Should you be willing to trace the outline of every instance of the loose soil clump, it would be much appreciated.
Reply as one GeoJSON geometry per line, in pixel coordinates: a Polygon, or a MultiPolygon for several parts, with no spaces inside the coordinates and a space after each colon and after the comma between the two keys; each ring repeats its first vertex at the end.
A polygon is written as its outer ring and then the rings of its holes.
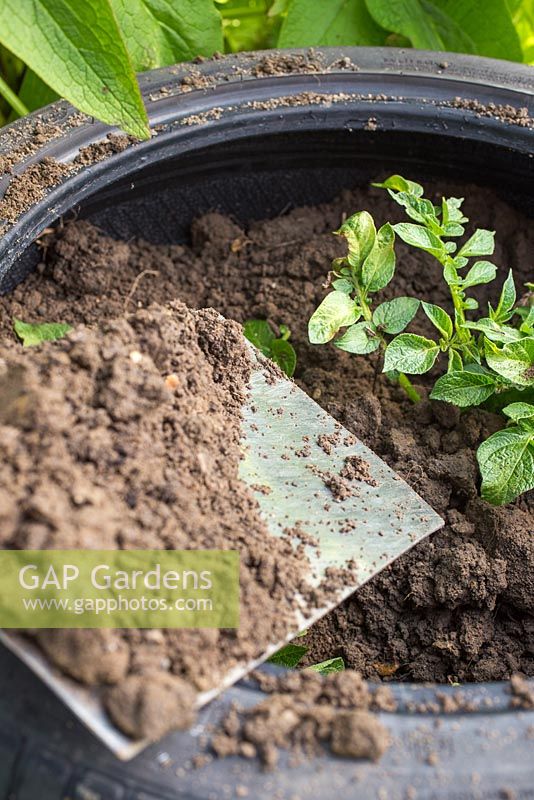
{"type": "MultiPolygon", "coordinates": [[[[195,308],[212,307],[239,323],[251,318],[267,318],[273,325],[288,324],[299,359],[295,379],[325,409],[378,454],[444,517],[446,526],[393,563],[298,641],[309,645],[308,663],[342,655],[347,665],[372,679],[457,682],[505,679],[515,672],[534,676],[534,500],[532,491],[505,508],[493,508],[480,500],[475,452],[479,443],[503,424],[500,417],[479,409],[464,412],[427,399],[415,407],[385,375],[376,380],[373,359],[351,356],[333,347],[312,347],[307,340],[307,320],[326,292],[322,286],[331,259],[343,254],[343,244],[332,234],[346,213],[368,208],[379,223],[400,219],[400,211],[379,191],[344,191],[335,201],[318,207],[295,209],[275,219],[252,223],[246,228],[215,211],[193,222],[190,244],[155,245],[142,241],[118,242],[104,235],[87,221],[77,221],[46,237],[41,267],[9,296],[0,300],[0,323],[8,353],[13,349],[12,319],[16,316],[30,322],[57,321],[92,326],[138,308],[141,316],[152,302],[163,304],[176,297],[195,308]]],[[[501,266],[503,279],[511,266],[519,283],[532,279],[531,256],[534,249],[534,229],[530,220],[491,193],[472,187],[446,186],[447,195],[466,196],[465,210],[476,225],[497,230],[496,263],[501,266]]],[[[431,258],[398,242],[398,277],[382,294],[382,300],[398,294],[415,295],[446,307],[449,303],[431,258]]],[[[411,326],[416,333],[431,333],[422,314],[411,326]]],[[[417,387],[426,399],[430,384],[423,375],[417,387]]],[[[487,286],[477,288],[480,303],[489,299],[487,286]]],[[[49,353],[63,353],[70,344],[51,347],[49,353]]],[[[104,459],[110,448],[107,441],[97,456],[104,459]]],[[[262,614],[272,624],[278,615],[262,614]]]]}
{"type": "Polygon", "coordinates": [[[259,757],[265,769],[273,769],[277,763],[280,749],[290,750],[293,764],[303,757],[310,758],[321,754],[327,744],[335,755],[357,759],[379,760],[390,744],[388,731],[370,710],[394,710],[394,702],[387,688],[370,689],[357,672],[349,671],[322,676],[317,673],[305,671],[281,676],[256,673],[260,688],[270,696],[252,709],[243,710],[233,707],[219,726],[211,741],[211,748],[218,757],[240,755],[246,758],[259,757]]]}

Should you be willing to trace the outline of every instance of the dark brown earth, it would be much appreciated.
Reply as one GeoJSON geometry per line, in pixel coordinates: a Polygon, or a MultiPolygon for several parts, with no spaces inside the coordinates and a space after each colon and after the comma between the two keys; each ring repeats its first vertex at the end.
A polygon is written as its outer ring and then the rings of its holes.
{"type": "MultiPolygon", "coordinates": [[[[87,222],[74,223],[46,239],[41,269],[0,304],[0,320],[5,336],[12,340],[11,321],[14,315],[26,321],[57,321],[89,324],[176,297],[195,307],[214,307],[230,319],[267,318],[274,324],[289,323],[299,359],[295,379],[305,390],[400,473],[446,520],[446,528],[415,548],[374,579],[308,634],[309,662],[338,656],[368,677],[395,680],[473,681],[506,678],[514,672],[534,675],[534,500],[531,492],[506,508],[494,509],[479,499],[475,452],[479,442],[502,424],[499,417],[481,410],[463,412],[426,400],[414,408],[398,387],[382,376],[373,389],[375,366],[372,359],[351,356],[330,346],[310,346],[306,336],[307,319],[326,291],[322,287],[332,257],[340,254],[341,242],[330,234],[345,215],[366,207],[375,215],[377,223],[399,218],[399,210],[379,191],[355,190],[322,207],[298,209],[276,219],[252,224],[245,230],[233,220],[213,212],[193,223],[190,245],[155,246],[142,242],[116,242],[102,235],[87,222]]],[[[531,221],[487,191],[466,187],[447,187],[448,194],[467,194],[466,211],[476,225],[498,230],[495,260],[504,274],[513,267],[518,284],[532,278],[533,227],[531,221]]],[[[413,294],[447,306],[447,296],[439,281],[439,270],[431,258],[397,243],[399,274],[383,295],[413,294]]],[[[425,321],[418,316],[413,329],[425,333],[425,321]]],[[[428,394],[428,383],[420,379],[421,393],[428,394]]],[[[487,287],[481,287],[480,299],[487,299],[487,287]]]]}

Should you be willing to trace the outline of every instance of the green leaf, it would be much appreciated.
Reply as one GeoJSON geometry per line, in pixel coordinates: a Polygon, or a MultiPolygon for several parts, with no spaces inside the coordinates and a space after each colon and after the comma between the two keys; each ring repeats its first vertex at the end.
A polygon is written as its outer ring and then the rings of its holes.
{"type": "Polygon", "coordinates": [[[460,407],[476,406],[483,402],[494,393],[496,387],[494,378],[490,375],[463,370],[449,372],[437,380],[430,395],[431,399],[447,402],[460,407]]]}
{"type": "Polygon", "coordinates": [[[332,287],[337,291],[344,292],[342,293],[348,294],[352,293],[354,287],[351,281],[345,278],[338,278],[332,282],[332,287]]]}
{"type": "Polygon", "coordinates": [[[397,297],[392,300],[384,302],[377,307],[373,314],[373,321],[376,327],[389,334],[397,334],[402,332],[412,320],[416,314],[420,304],[419,299],[408,297],[397,297]]]}
{"type": "Polygon", "coordinates": [[[367,7],[379,25],[407,37],[414,47],[426,50],[443,50],[452,49],[461,45],[460,49],[466,52],[473,52],[473,46],[467,37],[463,35],[460,26],[444,14],[435,6],[423,0],[367,0],[367,7]]]}
{"type": "Polygon", "coordinates": [[[523,61],[527,64],[534,64],[534,0],[515,0],[513,10],[513,21],[520,40],[523,52],[523,61]]]}
{"type": "Polygon", "coordinates": [[[464,306],[465,310],[474,310],[478,309],[479,306],[478,301],[473,298],[465,298],[464,302],[464,306]]]}
{"type": "Polygon", "coordinates": [[[360,322],[348,328],[342,337],[335,341],[335,346],[344,351],[355,354],[368,354],[377,350],[380,344],[380,339],[373,331],[368,322],[360,322]]]}
{"type": "Polygon", "coordinates": [[[461,356],[455,349],[449,349],[448,372],[461,371],[463,370],[463,362],[461,356]]]}
{"type": "Polygon", "coordinates": [[[273,340],[271,347],[271,358],[282,370],[288,377],[292,377],[295,371],[297,360],[296,352],[291,344],[285,339],[281,338],[273,340]]]}
{"type": "Polygon", "coordinates": [[[451,318],[448,313],[438,306],[433,304],[422,301],[423,310],[432,323],[447,341],[453,336],[453,323],[451,318]]]}
{"type": "Polygon", "coordinates": [[[276,664],[288,668],[293,668],[297,666],[307,652],[308,648],[302,645],[296,645],[290,643],[283,647],[271,656],[268,660],[269,663],[276,664]]]}
{"type": "Polygon", "coordinates": [[[461,208],[465,198],[457,198],[453,197],[449,198],[442,197],[442,218],[445,225],[449,223],[456,223],[460,224],[468,222],[468,218],[462,213],[461,208]]]}
{"type": "Polygon", "coordinates": [[[279,326],[280,336],[279,338],[283,340],[289,340],[291,336],[291,331],[288,326],[284,324],[280,324],[279,326]]]}
{"type": "Polygon", "coordinates": [[[249,320],[244,323],[243,330],[245,337],[267,357],[271,357],[271,353],[272,345],[276,338],[268,322],[264,320],[249,320]]]}
{"type": "Polygon", "coordinates": [[[481,497],[494,505],[499,505],[511,502],[521,494],[534,488],[534,433],[511,428],[499,431],[491,436],[481,444],[477,452],[477,457],[482,478],[481,497]]]}
{"type": "MultiPolygon", "coordinates": [[[[458,223],[454,222],[450,222],[441,227],[442,235],[446,237],[458,237],[462,236],[465,232],[464,226],[458,223]]],[[[449,242],[446,246],[451,249],[449,250],[451,253],[455,251],[456,245],[449,242]]]]}
{"type": "Polygon", "coordinates": [[[455,261],[448,259],[444,265],[443,270],[443,275],[444,279],[449,286],[456,286],[460,285],[461,280],[458,275],[457,269],[458,265],[455,261]]]}
{"type": "Polygon", "coordinates": [[[15,318],[13,324],[15,332],[25,347],[38,345],[46,341],[53,341],[63,337],[72,330],[72,326],[65,323],[36,323],[38,324],[27,323],[15,318]]]}
{"type": "Polygon", "coordinates": [[[432,0],[432,5],[436,6],[459,25],[464,35],[474,45],[474,49],[469,51],[456,48],[453,41],[447,43],[447,49],[457,52],[471,52],[478,55],[515,61],[522,61],[522,55],[520,41],[505,0],[486,0],[482,3],[478,0],[432,0]],[[500,32],[498,36],[494,35],[496,31],[500,32]]]}
{"type": "Polygon", "coordinates": [[[345,664],[342,657],[334,657],[319,663],[311,665],[306,669],[317,672],[323,676],[334,673],[344,671],[345,669],[345,664]]]}
{"type": "Polygon", "coordinates": [[[369,11],[378,23],[388,29],[407,37],[416,48],[462,52],[520,61],[522,57],[520,42],[504,0],[487,0],[483,3],[477,0],[366,0],[369,11]],[[495,30],[499,30],[499,37],[495,36],[495,30]]]}
{"type": "Polygon", "coordinates": [[[274,1],[268,12],[269,17],[275,16],[286,12],[292,0],[274,0],[274,1]]]}
{"type": "Polygon", "coordinates": [[[493,254],[495,246],[494,240],[495,232],[484,229],[477,229],[475,232],[462,247],[457,256],[467,258],[475,256],[488,255],[493,254]]]}
{"type": "Polygon", "coordinates": [[[424,250],[435,256],[441,255],[444,250],[443,244],[437,236],[423,226],[410,223],[398,223],[392,227],[402,240],[408,244],[424,250]]]}
{"type": "Polygon", "coordinates": [[[215,52],[223,50],[222,19],[211,0],[111,0],[113,8],[134,66],[136,71],[143,71],[192,59],[199,55],[210,56],[215,52]]]}
{"type": "Polygon", "coordinates": [[[462,280],[463,289],[478,285],[489,283],[495,279],[497,272],[496,266],[490,262],[486,261],[479,261],[474,264],[462,280]]]}
{"type": "Polygon", "coordinates": [[[334,234],[342,236],[347,240],[348,248],[348,260],[351,266],[360,269],[363,263],[370,253],[375,242],[376,236],[376,230],[372,216],[366,211],[356,213],[347,219],[334,234]]]}
{"type": "Polygon", "coordinates": [[[361,280],[364,288],[366,292],[375,292],[384,288],[391,280],[395,271],[395,257],[394,244],[395,236],[392,226],[387,222],[377,233],[372,249],[362,265],[361,280]]]}
{"type": "Polygon", "coordinates": [[[358,306],[346,293],[334,291],[326,296],[309,320],[308,329],[309,340],[313,344],[324,344],[333,338],[341,327],[351,325],[359,319],[360,313],[358,306]]]}
{"type": "Polygon", "coordinates": [[[510,270],[506,279],[503,285],[499,301],[496,310],[491,314],[492,318],[499,322],[505,322],[511,317],[513,308],[516,301],[516,290],[512,270],[510,270]]]}
{"type": "Polygon", "coordinates": [[[520,308],[515,309],[516,313],[521,313],[519,312],[524,311],[527,313],[521,314],[522,320],[520,327],[520,331],[526,334],[530,335],[534,334],[534,305],[528,309],[524,309],[520,308]]]}
{"type": "Polygon", "coordinates": [[[424,337],[413,334],[399,334],[388,346],[385,351],[384,372],[395,370],[410,374],[423,374],[430,370],[434,364],[439,352],[439,346],[434,342],[424,337]]]}
{"type": "Polygon", "coordinates": [[[478,331],[484,334],[490,341],[500,343],[507,343],[519,340],[523,337],[520,331],[504,324],[500,324],[489,318],[482,318],[475,322],[466,322],[464,326],[469,329],[478,331]]]}
{"type": "Polygon", "coordinates": [[[417,197],[421,197],[424,191],[423,187],[417,183],[404,178],[404,177],[395,174],[391,176],[382,183],[373,183],[372,186],[379,188],[383,188],[395,191],[408,193],[417,197]]]}
{"type": "Polygon", "coordinates": [[[0,7],[0,41],[21,59],[54,90],[88,115],[96,117],[106,123],[119,126],[129,133],[142,139],[149,138],[148,120],[135,75],[110,4],[109,0],[92,0],[86,3],[75,0],[34,0],[22,2],[15,0],[2,0],[0,7]]]}
{"type": "Polygon", "coordinates": [[[505,345],[500,349],[494,344],[486,339],[485,346],[485,355],[487,363],[493,370],[507,379],[521,386],[529,386],[534,385],[534,337],[526,337],[519,340],[505,345]]]}
{"type": "Polygon", "coordinates": [[[276,363],[285,373],[289,377],[293,376],[296,366],[297,358],[295,350],[288,340],[291,334],[289,328],[285,325],[280,325],[280,337],[277,338],[268,322],[264,320],[248,320],[243,327],[243,332],[246,338],[266,356],[276,363]]]}
{"type": "Polygon", "coordinates": [[[526,419],[534,419],[534,405],[522,402],[515,402],[503,408],[503,413],[511,419],[517,422],[526,419]]]}
{"type": "Polygon", "coordinates": [[[368,45],[384,45],[387,33],[378,26],[369,13],[364,0],[296,0],[292,0],[280,31],[277,46],[281,48],[319,46],[368,45]]]}
{"type": "Polygon", "coordinates": [[[390,189],[389,192],[393,199],[404,208],[409,217],[420,223],[426,224],[430,221],[437,225],[439,224],[434,205],[431,201],[417,196],[411,193],[400,191],[396,192],[390,189]]]}

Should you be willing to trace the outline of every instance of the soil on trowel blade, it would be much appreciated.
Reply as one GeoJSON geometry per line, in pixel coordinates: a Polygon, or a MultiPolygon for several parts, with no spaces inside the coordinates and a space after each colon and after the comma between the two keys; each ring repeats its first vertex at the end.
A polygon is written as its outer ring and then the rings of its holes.
{"type": "Polygon", "coordinates": [[[23,351],[19,345],[4,347],[0,365],[0,543],[5,548],[46,549],[232,549],[240,552],[241,592],[240,630],[44,630],[34,633],[39,644],[54,663],[80,682],[93,686],[110,685],[104,700],[114,721],[130,736],[156,739],[175,725],[190,726],[196,691],[212,689],[231,668],[259,657],[270,643],[283,640],[291,629],[298,631],[294,599],[298,590],[306,591],[307,560],[301,548],[292,547],[291,537],[277,538],[269,535],[253,497],[238,477],[241,415],[252,364],[239,324],[224,320],[213,310],[192,311],[179,301],[101,323],[99,327],[77,326],[66,339],[23,351]]]}
{"type": "MultiPolygon", "coordinates": [[[[534,676],[534,500],[532,492],[505,508],[494,508],[481,501],[475,453],[479,443],[503,424],[501,418],[482,410],[460,411],[426,399],[414,407],[399,388],[381,375],[376,382],[374,358],[352,356],[331,346],[311,346],[307,339],[307,319],[325,294],[324,281],[333,257],[343,254],[343,242],[331,235],[346,214],[368,208],[379,224],[400,219],[400,209],[380,190],[354,190],[320,207],[295,209],[278,218],[244,226],[214,211],[193,223],[189,245],[154,245],[141,241],[119,242],[105,236],[87,221],[74,222],[44,239],[43,261],[38,270],[0,304],[0,319],[6,342],[13,342],[12,317],[31,322],[53,321],[92,324],[177,297],[195,308],[213,307],[230,319],[268,318],[274,325],[288,324],[299,359],[295,379],[322,406],[374,450],[445,518],[446,527],[405,554],[298,641],[309,645],[308,663],[338,656],[367,677],[390,680],[479,681],[506,678],[515,672],[534,676]]],[[[447,186],[447,194],[467,197],[465,208],[474,225],[497,230],[495,259],[503,279],[512,267],[518,284],[531,279],[534,230],[531,221],[490,193],[473,187],[447,186]]],[[[448,308],[446,288],[441,285],[439,267],[431,257],[397,242],[398,275],[381,296],[415,295],[448,308]]],[[[410,329],[430,335],[427,321],[419,314],[410,329]]],[[[431,375],[415,379],[424,397],[428,395],[431,375]]],[[[95,461],[109,457],[109,440],[100,444],[95,461]]],[[[481,304],[489,300],[488,286],[477,288],[481,304]]],[[[260,619],[275,625],[276,616],[264,611],[260,619]]],[[[229,374],[238,381],[240,373],[232,367],[229,374]]],[[[235,514],[230,497],[224,508],[235,514]]],[[[40,504],[50,515],[50,501],[40,504]]],[[[273,575],[267,565],[261,574],[273,575]]]]}

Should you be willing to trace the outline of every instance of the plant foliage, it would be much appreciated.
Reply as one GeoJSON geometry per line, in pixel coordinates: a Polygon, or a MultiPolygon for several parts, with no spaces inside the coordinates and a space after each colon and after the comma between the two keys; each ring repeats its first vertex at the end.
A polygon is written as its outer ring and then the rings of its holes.
{"type": "MultiPolygon", "coordinates": [[[[289,643],[272,655],[268,660],[268,662],[285,668],[292,669],[298,666],[308,651],[308,647],[304,645],[298,645],[293,643],[289,643]]],[[[346,670],[343,658],[339,657],[334,657],[307,667],[308,670],[316,672],[323,676],[346,670]]]]}
{"type": "Polygon", "coordinates": [[[269,323],[264,320],[249,320],[244,325],[243,332],[247,339],[253,344],[268,358],[277,364],[288,377],[292,377],[296,367],[297,358],[295,350],[289,341],[291,333],[288,327],[284,325],[280,325],[280,335],[278,336],[274,333],[269,323]]]}
{"type": "Polygon", "coordinates": [[[288,668],[293,668],[297,666],[305,655],[308,649],[305,645],[297,645],[290,643],[281,648],[268,659],[268,662],[274,664],[288,668]]]}
{"type": "Polygon", "coordinates": [[[467,219],[462,210],[463,198],[443,198],[439,206],[423,197],[423,186],[395,174],[377,186],[386,190],[403,209],[410,221],[391,225],[387,223],[377,230],[372,217],[367,211],[358,212],[346,220],[336,233],[347,239],[347,256],[334,261],[330,279],[332,289],[309,320],[309,338],[312,343],[323,344],[333,339],[336,347],[351,353],[366,355],[379,351],[383,356],[383,371],[397,378],[413,401],[419,398],[406,375],[421,375],[437,367],[445,372],[435,382],[430,397],[464,408],[486,404],[494,410],[501,410],[507,421],[507,427],[491,436],[478,450],[478,460],[482,479],[481,496],[493,504],[507,503],[534,487],[534,295],[532,284],[527,284],[525,295],[518,300],[512,271],[504,280],[496,303],[481,313],[470,289],[497,280],[497,267],[485,258],[494,252],[494,232],[479,228],[466,238],[467,219]],[[418,298],[399,297],[377,304],[374,296],[393,280],[395,269],[395,235],[411,246],[429,253],[439,264],[450,295],[450,307],[446,309],[418,298]],[[434,328],[434,336],[429,338],[406,330],[420,308],[434,328]]]}
{"type": "Polygon", "coordinates": [[[212,54],[216,52],[327,45],[401,46],[468,53],[534,63],[534,0],[390,0],[93,0],[84,3],[79,0],[4,0],[0,5],[0,125],[62,95],[84,112],[142,139],[148,136],[147,119],[134,73],[212,54]]]}
{"type": "Polygon", "coordinates": [[[67,335],[72,329],[71,325],[64,323],[38,323],[36,324],[23,322],[22,320],[14,319],[13,323],[14,331],[25,347],[38,345],[44,342],[57,340],[67,335]]]}

